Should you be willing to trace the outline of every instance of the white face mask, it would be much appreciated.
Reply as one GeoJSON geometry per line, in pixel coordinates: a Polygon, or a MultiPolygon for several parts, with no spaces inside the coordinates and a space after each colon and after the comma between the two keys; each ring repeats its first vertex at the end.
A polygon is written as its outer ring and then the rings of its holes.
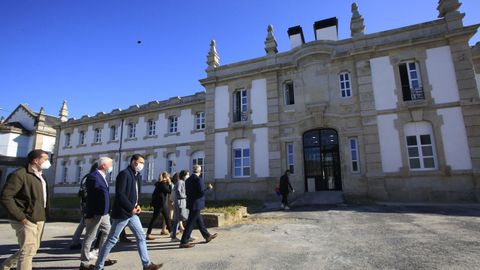
{"type": "Polygon", "coordinates": [[[42,163],[40,167],[41,167],[42,170],[46,170],[50,168],[51,166],[51,164],[49,160],[46,160],[46,161],[42,163]]]}
{"type": "Polygon", "coordinates": [[[109,174],[112,173],[113,169],[113,167],[109,167],[107,170],[108,175],[109,174]]]}
{"type": "Polygon", "coordinates": [[[143,170],[144,166],[145,165],[140,163],[138,164],[137,164],[136,168],[135,168],[137,172],[141,172],[143,170]]]}

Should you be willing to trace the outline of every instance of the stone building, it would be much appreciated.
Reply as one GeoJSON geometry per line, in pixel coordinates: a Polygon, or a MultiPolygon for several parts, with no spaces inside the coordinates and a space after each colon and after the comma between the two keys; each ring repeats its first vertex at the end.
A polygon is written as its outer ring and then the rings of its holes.
{"type": "Polygon", "coordinates": [[[292,170],[291,181],[298,193],[321,191],[337,191],[350,198],[367,198],[384,201],[479,201],[480,195],[480,56],[478,43],[473,49],[467,44],[479,25],[463,26],[464,15],[458,11],[461,4],[455,0],[439,0],[437,20],[371,34],[365,33],[364,21],[356,4],[352,4],[351,38],[338,40],[338,19],[332,18],[313,23],[315,40],[306,42],[300,25],[288,29],[291,48],[285,52],[278,52],[272,25],[268,27],[265,43],[266,56],[221,66],[215,42],[211,42],[207,60],[206,78],[199,81],[205,88],[205,93],[132,107],[124,111],[116,110],[110,113],[68,121],[61,124],[56,173],[56,192],[68,193],[97,156],[108,155],[116,161],[115,172],[124,167],[130,155],[135,152],[146,154],[148,163],[143,174],[147,183],[157,177],[160,171],[187,168],[197,162],[205,165],[205,178],[216,186],[212,199],[267,199],[275,196],[273,191],[281,174],[287,169],[292,170]]]}
{"type": "MultiPolygon", "coordinates": [[[[66,120],[68,114],[66,101],[63,103],[59,117],[51,116],[46,114],[43,108],[38,112],[33,111],[25,104],[20,104],[4,121],[0,123],[0,189],[3,185],[8,175],[19,167],[24,166],[27,162],[26,158],[28,153],[34,149],[42,149],[53,155],[56,137],[56,132],[55,128],[62,120],[66,120]]],[[[52,179],[54,175],[47,172],[47,179],[52,179]]]]}

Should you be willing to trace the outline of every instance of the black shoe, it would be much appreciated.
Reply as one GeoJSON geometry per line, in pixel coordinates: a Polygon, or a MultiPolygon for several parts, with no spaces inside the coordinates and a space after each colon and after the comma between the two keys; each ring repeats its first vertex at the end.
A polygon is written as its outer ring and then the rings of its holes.
{"type": "Polygon", "coordinates": [[[69,247],[70,250],[76,250],[81,249],[82,245],[81,243],[76,243],[78,244],[71,244],[69,247]]]}
{"type": "Polygon", "coordinates": [[[183,243],[178,247],[183,248],[193,248],[195,245],[191,243],[183,243]]]}
{"type": "Polygon", "coordinates": [[[158,265],[151,262],[148,266],[144,266],[143,269],[146,270],[155,270],[159,269],[164,265],[162,264],[158,264],[158,265]]]}
{"type": "Polygon", "coordinates": [[[109,266],[113,265],[117,263],[117,260],[108,259],[104,262],[104,266],[109,266]]]}
{"type": "Polygon", "coordinates": [[[208,243],[217,237],[219,235],[217,233],[213,233],[215,234],[211,234],[208,238],[207,236],[206,243],[208,243]]]}

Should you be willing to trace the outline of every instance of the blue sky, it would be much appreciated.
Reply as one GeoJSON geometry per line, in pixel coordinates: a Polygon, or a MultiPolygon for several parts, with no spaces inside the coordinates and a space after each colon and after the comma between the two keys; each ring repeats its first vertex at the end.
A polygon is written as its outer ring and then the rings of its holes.
{"type": "MultiPolygon", "coordinates": [[[[216,39],[221,65],[263,56],[267,25],[272,23],[280,52],[289,50],[287,31],[290,26],[301,25],[307,42],[314,39],[312,26],[315,21],[335,16],[339,19],[339,39],[350,38],[351,1],[291,0],[194,1],[148,0],[139,1],[113,0],[94,1],[90,0],[0,0],[0,109],[0,116],[7,116],[19,103],[26,103],[37,112],[43,105],[49,115],[57,115],[63,100],[68,100],[70,116],[78,118],[85,114],[93,115],[101,111],[108,112],[116,108],[125,108],[135,104],[143,104],[153,100],[162,100],[174,96],[184,96],[203,90],[198,80],[205,77],[206,57],[211,39],[216,39]]],[[[396,1],[374,0],[358,0],[359,9],[365,20],[367,34],[437,19],[437,0],[408,0],[396,1]]],[[[466,13],[464,25],[480,24],[480,0],[464,0],[461,11],[466,13]]],[[[471,46],[480,40],[480,35],[476,34],[471,41],[471,46]]]]}

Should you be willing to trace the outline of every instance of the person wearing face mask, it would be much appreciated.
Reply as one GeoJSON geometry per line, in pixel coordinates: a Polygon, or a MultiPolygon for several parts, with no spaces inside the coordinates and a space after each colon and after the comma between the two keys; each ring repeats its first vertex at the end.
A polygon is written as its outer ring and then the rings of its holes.
{"type": "MultiPolygon", "coordinates": [[[[90,252],[92,244],[96,237],[99,230],[101,231],[101,236],[99,246],[101,248],[105,242],[106,238],[111,228],[109,214],[110,208],[109,185],[106,176],[113,171],[113,162],[111,158],[105,157],[101,157],[98,162],[97,169],[88,175],[85,181],[86,188],[88,196],[86,196],[86,206],[84,220],[86,227],[86,231],[82,245],[80,270],[85,269],[92,269],[93,265],[88,264],[91,259],[90,252]]],[[[105,266],[116,264],[116,260],[105,260],[105,266]]]]}
{"type": "Polygon", "coordinates": [[[138,216],[141,211],[139,203],[139,183],[141,183],[141,177],[140,173],[144,166],[144,157],[139,154],[134,154],[130,161],[130,165],[119,173],[116,179],[115,192],[115,198],[111,214],[112,220],[112,226],[105,243],[100,250],[96,264],[94,269],[101,270],[105,265],[105,261],[111,250],[116,244],[120,234],[123,229],[128,226],[135,236],[137,246],[144,270],[152,270],[159,269],[163,264],[158,265],[151,262],[149,258],[146,242],[146,236],[140,220],[138,216]]]}
{"type": "Polygon", "coordinates": [[[39,247],[46,217],[47,199],[47,183],[42,171],[49,169],[51,165],[49,159],[48,153],[42,150],[37,149],[28,153],[27,158],[28,164],[23,168],[17,170],[9,175],[1,193],[1,202],[7,211],[9,220],[13,229],[15,230],[19,246],[19,250],[4,261],[0,267],[0,269],[6,269],[15,268],[24,270],[32,268],[32,261],[39,247]]]}

